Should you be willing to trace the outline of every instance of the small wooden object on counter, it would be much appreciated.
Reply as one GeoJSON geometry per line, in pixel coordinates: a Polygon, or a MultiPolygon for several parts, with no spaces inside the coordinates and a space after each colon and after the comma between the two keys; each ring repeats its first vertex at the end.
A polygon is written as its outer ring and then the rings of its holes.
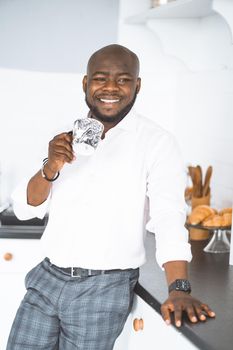
{"type": "Polygon", "coordinates": [[[5,253],[3,257],[5,259],[3,260],[9,261],[13,259],[13,254],[8,252],[6,253],[5,253]]]}
{"type": "Polygon", "coordinates": [[[133,323],[133,327],[135,331],[143,330],[144,326],[144,324],[143,319],[139,319],[138,318],[134,319],[133,323]]]}

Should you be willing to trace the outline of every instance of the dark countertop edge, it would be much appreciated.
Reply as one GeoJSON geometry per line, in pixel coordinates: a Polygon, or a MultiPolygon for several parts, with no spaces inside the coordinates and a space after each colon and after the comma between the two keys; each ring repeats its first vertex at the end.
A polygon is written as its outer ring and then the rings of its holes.
{"type": "MultiPolygon", "coordinates": [[[[209,345],[206,343],[192,331],[190,322],[186,319],[183,325],[179,328],[178,328],[172,323],[171,327],[172,326],[177,330],[175,331],[182,333],[185,337],[189,339],[191,343],[192,343],[200,349],[207,350],[209,350],[209,345]]],[[[137,283],[135,287],[135,293],[149,305],[158,313],[161,315],[160,306],[161,308],[161,303],[157,300],[139,283],[137,283]]]]}
{"type": "Polygon", "coordinates": [[[21,226],[15,225],[17,226],[11,225],[4,225],[0,226],[0,238],[5,239],[40,239],[44,231],[45,227],[46,226],[29,226],[19,225],[21,226]]]}
{"type": "Polygon", "coordinates": [[[0,233],[0,239],[39,239],[41,238],[41,234],[39,233],[34,233],[30,232],[26,233],[26,232],[24,233],[19,233],[21,234],[13,233],[6,234],[4,233],[0,233]]]}
{"type": "Polygon", "coordinates": [[[135,287],[135,293],[139,296],[148,304],[156,311],[160,314],[161,314],[160,308],[161,306],[161,304],[139,283],[137,283],[135,287]]]}

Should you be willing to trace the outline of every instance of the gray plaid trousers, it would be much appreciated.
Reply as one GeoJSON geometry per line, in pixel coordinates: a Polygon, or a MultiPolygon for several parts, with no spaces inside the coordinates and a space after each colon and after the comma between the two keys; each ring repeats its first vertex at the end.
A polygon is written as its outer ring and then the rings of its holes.
{"type": "Polygon", "coordinates": [[[121,332],[132,306],[133,296],[133,290],[138,278],[138,269],[128,270],[106,274],[81,278],[71,277],[54,268],[46,258],[45,260],[28,272],[25,281],[27,292],[18,310],[10,333],[6,350],[72,350],[76,349],[83,350],[112,350],[116,339],[121,332]]]}

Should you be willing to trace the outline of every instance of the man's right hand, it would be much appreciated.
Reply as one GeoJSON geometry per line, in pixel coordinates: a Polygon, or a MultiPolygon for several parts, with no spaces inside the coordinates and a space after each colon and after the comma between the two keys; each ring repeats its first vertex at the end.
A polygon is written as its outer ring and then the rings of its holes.
{"type": "Polygon", "coordinates": [[[50,172],[55,174],[59,171],[61,170],[65,163],[71,163],[75,158],[72,147],[72,134],[70,133],[65,132],[58,135],[53,138],[49,143],[48,157],[48,161],[45,166],[44,168],[45,172],[50,171],[50,172]]]}
{"type": "MultiPolygon", "coordinates": [[[[68,132],[57,135],[49,142],[48,158],[48,162],[45,164],[43,169],[44,173],[48,179],[53,179],[60,170],[61,170],[65,163],[71,163],[75,158],[72,147],[72,133],[66,133],[68,132]]],[[[52,184],[52,182],[48,181],[42,177],[41,172],[42,171],[38,171],[30,180],[27,187],[27,203],[33,206],[37,206],[44,202],[47,198],[49,194],[52,184]]]]}

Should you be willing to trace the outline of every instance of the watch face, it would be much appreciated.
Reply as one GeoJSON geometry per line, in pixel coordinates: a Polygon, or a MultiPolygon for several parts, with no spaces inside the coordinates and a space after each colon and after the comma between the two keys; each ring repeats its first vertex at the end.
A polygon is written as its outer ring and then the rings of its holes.
{"type": "Polygon", "coordinates": [[[187,280],[180,279],[176,280],[176,290],[186,291],[190,291],[191,290],[191,286],[188,280],[187,280]]]}
{"type": "Polygon", "coordinates": [[[169,293],[173,290],[179,291],[183,291],[189,293],[191,292],[191,285],[189,281],[184,279],[178,279],[174,281],[169,287],[169,293]]]}

